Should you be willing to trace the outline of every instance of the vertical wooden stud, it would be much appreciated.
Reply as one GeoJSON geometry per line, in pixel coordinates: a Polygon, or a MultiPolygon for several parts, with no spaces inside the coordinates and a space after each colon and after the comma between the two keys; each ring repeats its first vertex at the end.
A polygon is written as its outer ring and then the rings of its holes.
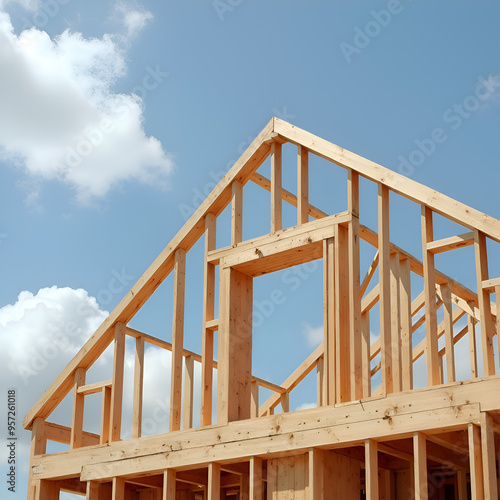
{"type": "Polygon", "coordinates": [[[382,395],[393,393],[393,376],[391,340],[391,314],[390,291],[390,250],[389,227],[389,190],[385,185],[379,184],[378,189],[378,242],[379,258],[380,322],[381,362],[382,395]]]}
{"type": "Polygon", "coordinates": [[[109,433],[111,441],[119,441],[121,434],[121,426],[123,391],[124,364],[125,350],[125,336],[126,328],[124,323],[116,323],[115,328],[114,353],[112,382],[111,395],[110,418],[110,431],[109,433]]]}
{"type": "Polygon", "coordinates": [[[262,459],[258,457],[251,457],[250,462],[250,487],[249,496],[250,500],[264,500],[263,497],[264,491],[263,484],[263,480],[262,459]]]}
{"type": "Polygon", "coordinates": [[[213,359],[214,337],[213,330],[207,328],[207,322],[214,319],[215,289],[215,266],[207,261],[208,252],[216,248],[216,219],[215,215],[211,213],[206,213],[205,220],[204,283],[203,294],[203,322],[202,355],[201,392],[200,425],[203,426],[210,425],[212,421],[213,369],[213,359]]]}
{"type": "Polygon", "coordinates": [[[336,349],[335,344],[336,340],[335,329],[335,249],[333,237],[323,241],[323,282],[324,290],[323,294],[324,326],[324,365],[323,392],[324,396],[323,405],[335,404],[336,400],[336,349]]]}
{"type": "Polygon", "coordinates": [[[359,221],[359,174],[350,168],[348,171],[348,208],[351,215],[351,220],[348,227],[349,304],[349,332],[351,379],[350,383],[351,387],[351,400],[361,399],[363,393],[362,366],[361,316],[360,277],[360,247],[359,234],[360,230],[359,221]]]}
{"type": "Polygon", "coordinates": [[[365,441],[365,475],[366,497],[367,500],[379,500],[379,483],[378,460],[378,449],[377,442],[367,438],[365,441]]]}
{"type": "Polygon", "coordinates": [[[253,380],[252,379],[251,386],[251,418],[257,418],[259,415],[259,385],[257,381],[253,380]]]}
{"type": "Polygon", "coordinates": [[[487,412],[481,412],[481,442],[483,473],[484,495],[485,500],[498,500],[498,491],[496,467],[495,446],[495,439],[493,427],[492,418],[487,412]]]}
{"type": "Polygon", "coordinates": [[[390,270],[391,310],[391,352],[393,371],[393,388],[394,392],[398,392],[402,390],[401,342],[401,326],[400,303],[400,269],[399,254],[395,253],[390,255],[390,270]]]}
{"type": "Polygon", "coordinates": [[[281,395],[280,402],[282,409],[282,413],[286,413],[289,412],[289,394],[290,393],[286,392],[281,395]]]}
{"type": "Polygon", "coordinates": [[[221,489],[220,488],[220,470],[221,472],[220,464],[214,463],[209,463],[208,470],[208,493],[207,500],[220,500],[221,489]]]}
{"type": "Polygon", "coordinates": [[[325,405],[326,393],[324,387],[325,378],[324,369],[324,355],[318,358],[316,367],[317,371],[317,406],[320,407],[325,405]]]}
{"type": "Polygon", "coordinates": [[[481,437],[480,428],[474,424],[470,423],[468,426],[469,452],[470,473],[471,491],[471,500],[484,500],[484,495],[482,462],[481,443],[481,437]]]}
{"type": "Polygon", "coordinates": [[[440,362],[438,352],[437,323],[436,304],[435,277],[434,254],[427,250],[427,244],[433,241],[433,229],[432,210],[426,206],[422,206],[422,216],[421,214],[422,228],[423,260],[425,299],[426,349],[427,382],[429,386],[437,385],[441,383],[440,368],[440,362]]]}
{"type": "Polygon", "coordinates": [[[74,391],[73,410],[71,430],[71,440],[70,445],[71,449],[81,447],[83,442],[83,429],[84,407],[84,395],[77,392],[78,388],[85,385],[86,372],[84,368],[78,368],[75,370],[74,381],[74,391]]]}
{"type": "Polygon", "coordinates": [[[100,444],[104,444],[109,442],[110,430],[111,399],[112,391],[111,387],[107,386],[104,386],[101,391],[102,396],[101,409],[101,425],[100,440],[100,444]]]}
{"type": "Polygon", "coordinates": [[[135,352],[134,381],[133,404],[132,434],[132,438],[136,438],[141,437],[142,433],[142,417],[143,395],[144,360],[144,353],[145,345],[144,338],[142,335],[136,339],[135,352]]]}
{"type": "Polygon", "coordinates": [[[400,262],[399,270],[400,272],[400,309],[401,331],[401,362],[402,390],[405,391],[413,389],[413,367],[412,344],[412,326],[411,303],[411,281],[410,260],[404,257],[400,262]]]}
{"type": "Polygon", "coordinates": [[[86,500],[100,500],[99,497],[99,483],[95,481],[87,481],[86,492],[86,500]]]}
{"type": "Polygon", "coordinates": [[[182,390],[182,371],[183,349],[184,311],[185,287],[186,257],[185,249],[179,248],[175,251],[174,278],[174,305],[173,316],[172,339],[172,362],[171,381],[170,414],[169,427],[170,431],[180,430],[181,426],[182,390]]]}
{"type": "Polygon", "coordinates": [[[449,284],[441,285],[441,294],[443,302],[445,333],[446,373],[447,371],[446,379],[446,383],[455,382],[456,378],[455,373],[455,360],[454,351],[453,328],[453,315],[451,293],[451,289],[449,284]]]}
{"type": "Polygon", "coordinates": [[[176,471],[169,469],[164,471],[163,478],[163,491],[162,500],[176,500],[176,471]]]}
{"type": "Polygon", "coordinates": [[[274,141],[271,146],[271,234],[281,229],[282,229],[282,144],[274,141]]]}
{"type": "MultiPolygon", "coordinates": [[[[471,315],[469,314],[467,315],[468,327],[469,346],[470,356],[471,379],[477,378],[478,376],[477,360],[476,337],[475,327],[476,319],[471,315]]],[[[473,312],[474,310],[474,302],[471,301],[467,303],[473,312]]]]}
{"type": "Polygon", "coordinates": [[[428,500],[428,490],[427,467],[426,444],[426,438],[424,434],[416,431],[413,435],[414,461],[414,466],[415,500],[428,500]]]}
{"type": "Polygon", "coordinates": [[[309,473],[309,498],[317,500],[323,500],[325,495],[324,484],[324,451],[316,448],[310,448],[308,455],[309,461],[308,465],[309,473]]]}
{"type": "Polygon", "coordinates": [[[467,500],[468,496],[467,482],[466,471],[465,469],[459,469],[457,472],[457,488],[458,500],[467,500]]]}
{"type": "Polygon", "coordinates": [[[371,396],[371,370],[370,363],[371,351],[370,324],[370,320],[369,311],[365,311],[361,316],[362,350],[362,375],[363,379],[362,383],[363,391],[363,397],[365,398],[371,396]]]}
{"type": "Polygon", "coordinates": [[[242,185],[238,180],[234,180],[232,184],[232,194],[231,217],[231,245],[234,245],[242,241],[242,221],[243,199],[243,189],[242,185]]]}
{"type": "Polygon", "coordinates": [[[299,145],[297,158],[298,162],[298,179],[297,184],[298,188],[297,199],[297,225],[306,224],[309,220],[309,216],[308,173],[308,150],[302,146],[299,145]]]}
{"type": "Polygon", "coordinates": [[[185,362],[184,392],[183,424],[183,429],[188,429],[193,427],[193,406],[194,384],[194,361],[193,356],[189,355],[184,358],[185,362]]]}
{"type": "Polygon", "coordinates": [[[351,383],[350,350],[349,292],[348,251],[348,231],[344,226],[336,225],[335,230],[334,244],[335,250],[335,322],[336,376],[336,389],[337,403],[345,402],[351,400],[350,381],[351,383]]]}
{"type": "Polygon", "coordinates": [[[482,282],[489,279],[486,242],[486,235],[480,231],[474,230],[474,240],[478,294],[478,298],[480,313],[480,317],[482,348],[482,352],[484,371],[484,376],[495,375],[493,341],[493,319],[491,311],[490,298],[490,293],[483,288],[482,282]]]}

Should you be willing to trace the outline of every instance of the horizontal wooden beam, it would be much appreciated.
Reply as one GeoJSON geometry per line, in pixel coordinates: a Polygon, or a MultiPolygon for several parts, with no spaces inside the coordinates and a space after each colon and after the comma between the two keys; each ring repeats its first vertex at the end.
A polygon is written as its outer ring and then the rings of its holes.
{"type": "Polygon", "coordinates": [[[427,243],[427,250],[434,254],[437,254],[460,248],[463,248],[474,244],[474,232],[469,232],[460,235],[454,236],[439,240],[435,240],[427,243]]]}
{"type": "Polygon", "coordinates": [[[482,286],[483,290],[490,293],[494,293],[496,287],[500,286],[500,278],[493,278],[495,279],[490,279],[482,281],[482,286]]]}
{"type": "MultiPolygon", "coordinates": [[[[45,422],[44,425],[45,438],[48,440],[60,443],[69,445],[71,440],[71,428],[66,426],[61,425],[49,422],[45,422]]],[[[91,446],[98,445],[100,441],[100,435],[84,431],[82,434],[82,446],[91,446]]]]}
{"type": "Polygon", "coordinates": [[[88,395],[101,392],[104,387],[111,387],[112,383],[112,380],[106,380],[108,381],[104,381],[86,385],[82,386],[81,386],[77,389],[77,393],[85,395],[88,395]]]}

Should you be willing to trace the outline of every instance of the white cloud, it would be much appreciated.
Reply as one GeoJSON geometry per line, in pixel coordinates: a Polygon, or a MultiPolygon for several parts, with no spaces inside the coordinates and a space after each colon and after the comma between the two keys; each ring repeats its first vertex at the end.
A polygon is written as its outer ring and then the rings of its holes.
{"type": "Polygon", "coordinates": [[[315,403],[304,403],[300,405],[293,411],[307,410],[305,409],[308,409],[317,408],[317,404],[315,403]]]}
{"type": "MultiPolygon", "coordinates": [[[[145,69],[134,89],[135,94],[118,94],[113,92],[112,87],[116,80],[125,75],[126,67],[122,50],[113,35],[105,35],[100,39],[86,39],[79,33],[64,32],[53,40],[46,32],[34,28],[15,34],[8,14],[0,11],[0,65],[2,72],[0,83],[0,159],[22,166],[29,176],[38,179],[54,179],[65,183],[75,189],[79,200],[85,202],[104,195],[112,188],[125,181],[135,180],[165,188],[174,165],[158,139],[146,135],[143,126],[143,97],[160,85],[167,75],[158,67],[145,69]]],[[[141,16],[130,22],[130,27],[136,29],[141,16]]]]}
{"type": "Polygon", "coordinates": [[[311,346],[316,347],[323,341],[324,335],[324,330],[323,325],[315,327],[307,323],[302,323],[302,332],[311,346]]]}
{"type": "Polygon", "coordinates": [[[117,2],[116,9],[121,18],[124,25],[127,30],[127,34],[128,38],[133,38],[146,26],[147,22],[153,19],[152,13],[146,10],[141,6],[131,4],[123,2],[117,2]]]}

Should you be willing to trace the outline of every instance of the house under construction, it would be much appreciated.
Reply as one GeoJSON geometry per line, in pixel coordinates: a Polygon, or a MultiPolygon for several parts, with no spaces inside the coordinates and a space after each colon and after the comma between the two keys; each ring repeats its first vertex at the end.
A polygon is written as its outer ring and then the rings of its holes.
{"type": "Polygon", "coordinates": [[[24,427],[32,432],[28,500],[57,500],[61,491],[85,495],[88,500],[342,499],[458,499],[499,499],[500,425],[499,309],[500,305],[500,277],[489,274],[500,240],[500,221],[279,119],[273,118],[25,417],[24,427]],[[252,373],[253,278],[317,260],[323,262],[323,342],[283,381],[266,381],[252,373]],[[171,351],[170,389],[168,432],[143,436],[145,350],[152,347],[171,351]],[[184,345],[186,255],[200,238],[203,243],[203,322],[199,329],[202,352],[190,352],[184,345]],[[171,343],[127,326],[130,321],[170,273],[173,291],[171,343]],[[308,180],[314,160],[328,162],[328,168],[345,172],[346,206],[338,213],[324,213],[311,198],[308,180]],[[271,197],[267,233],[248,240],[243,239],[243,200],[248,187],[257,185],[271,197]],[[416,234],[423,253],[411,252],[395,244],[389,230],[394,204],[400,198],[418,210],[416,226],[408,219],[408,233],[416,234]],[[470,259],[457,258],[461,268],[470,268],[475,286],[469,287],[435,267],[435,255],[472,251],[470,259]],[[125,344],[134,343],[132,428],[123,432],[125,344]],[[316,408],[289,411],[289,393],[314,372],[316,408]],[[111,344],[114,350],[111,380],[88,383],[86,373],[111,344]],[[84,402],[92,394],[101,396],[100,432],[87,432],[84,423],[84,402]],[[68,397],[72,399],[71,425],[64,426],[50,418],[53,411],[68,397]],[[217,247],[218,216],[230,213],[230,246],[217,247]],[[463,229],[445,237],[437,236],[438,222],[446,220],[463,229]],[[283,188],[282,171],[296,171],[296,194],[283,188]],[[282,224],[285,203],[297,208],[292,226],[282,224]],[[360,224],[361,208],[374,214],[374,228],[360,224]],[[373,187],[373,205],[360,196],[360,185],[373,187]],[[297,162],[281,162],[284,148],[293,149],[297,162]],[[48,453],[49,442],[63,443],[67,449],[48,453]],[[368,265],[360,257],[361,245],[372,252],[368,265]],[[268,179],[258,170],[266,161],[271,171],[268,179]],[[194,401],[194,387],[201,387],[201,402],[194,401]],[[417,376],[427,383],[414,386],[417,376]],[[263,387],[270,397],[262,399],[263,387]]]}

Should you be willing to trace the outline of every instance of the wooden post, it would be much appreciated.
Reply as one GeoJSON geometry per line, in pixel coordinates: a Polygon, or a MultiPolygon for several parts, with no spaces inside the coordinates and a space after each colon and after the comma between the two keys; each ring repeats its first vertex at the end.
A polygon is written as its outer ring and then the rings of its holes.
{"type": "Polygon", "coordinates": [[[491,312],[490,297],[490,293],[483,288],[482,282],[488,279],[488,264],[487,257],[486,238],[485,234],[476,230],[474,232],[474,241],[476,264],[479,310],[480,308],[481,328],[482,352],[484,371],[484,376],[493,375],[495,374],[493,342],[493,318],[491,312]]]}
{"type": "Polygon", "coordinates": [[[350,168],[348,171],[348,206],[351,216],[351,221],[348,227],[349,281],[349,330],[351,386],[351,400],[363,398],[362,357],[361,326],[360,270],[359,213],[359,174],[350,168]]]}
{"type": "Polygon", "coordinates": [[[400,392],[402,389],[401,350],[401,326],[400,303],[400,269],[399,254],[395,253],[390,255],[390,264],[391,314],[391,354],[393,366],[393,388],[394,392],[400,392]]]}
{"type": "Polygon", "coordinates": [[[447,374],[446,381],[448,383],[456,381],[455,372],[455,360],[454,351],[453,328],[453,315],[451,295],[451,289],[449,284],[441,285],[441,294],[443,302],[444,315],[445,335],[446,370],[447,374]]]}
{"type": "MultiPolygon", "coordinates": [[[[477,356],[475,326],[476,320],[472,315],[468,314],[467,316],[468,324],[469,349],[470,355],[471,379],[477,378],[478,374],[477,365],[477,356]]],[[[474,310],[474,302],[471,301],[467,303],[473,312],[474,310]]]]}
{"type": "Polygon", "coordinates": [[[251,277],[229,267],[224,267],[224,263],[221,259],[220,298],[219,302],[220,308],[219,328],[217,420],[217,424],[226,424],[230,421],[250,418],[251,393],[252,339],[252,309],[253,281],[251,277]]]}
{"type": "Polygon", "coordinates": [[[121,426],[123,391],[124,362],[125,350],[125,336],[126,326],[122,323],[116,323],[115,328],[114,355],[113,364],[112,386],[111,393],[110,418],[110,431],[109,433],[111,441],[119,441],[121,434],[121,426]]]}
{"type": "Polygon", "coordinates": [[[59,500],[60,490],[57,481],[47,480],[36,480],[37,486],[35,487],[36,491],[36,497],[35,495],[36,500],[59,500]]]}
{"type": "Polygon", "coordinates": [[[336,368],[336,389],[337,403],[346,402],[351,400],[351,368],[350,364],[351,358],[350,332],[349,301],[348,240],[348,230],[344,227],[340,225],[336,225],[334,242],[335,250],[335,328],[336,368]]]}
{"type": "Polygon", "coordinates": [[[163,491],[162,500],[176,500],[176,471],[169,469],[164,471],[163,478],[163,491]]]}
{"type": "Polygon", "coordinates": [[[310,448],[308,455],[309,461],[308,465],[309,471],[309,498],[316,500],[323,500],[325,494],[324,487],[324,451],[316,448],[310,448]]]}
{"type": "Polygon", "coordinates": [[[194,361],[193,356],[189,355],[184,358],[185,362],[184,392],[183,426],[183,429],[188,429],[193,427],[193,405],[194,383],[194,361]]]}
{"type": "Polygon", "coordinates": [[[400,274],[400,286],[401,340],[401,356],[402,378],[402,390],[405,391],[413,389],[413,367],[412,344],[412,326],[411,303],[411,282],[410,259],[404,257],[400,262],[399,270],[400,274]]]}
{"type": "Polygon", "coordinates": [[[471,500],[484,500],[484,495],[482,462],[481,443],[481,437],[480,428],[474,424],[470,423],[468,426],[469,452],[470,473],[471,491],[471,500]]]}
{"type": "Polygon", "coordinates": [[[264,490],[263,485],[262,459],[258,457],[250,457],[250,479],[249,500],[264,500],[263,497],[264,490]]]}
{"type": "Polygon", "coordinates": [[[85,385],[86,370],[83,368],[77,368],[75,372],[74,381],[74,390],[73,411],[71,431],[71,440],[70,445],[71,449],[81,447],[83,443],[83,429],[84,407],[84,395],[78,393],[78,387],[85,385]]]}
{"type": "Polygon", "coordinates": [[[298,188],[297,197],[297,225],[306,224],[309,220],[308,173],[308,150],[302,146],[299,145],[297,158],[298,162],[298,177],[297,184],[298,188]]]}
{"type": "Polygon", "coordinates": [[[208,468],[208,493],[207,500],[220,500],[220,492],[221,494],[220,485],[220,473],[221,469],[220,464],[214,463],[209,463],[208,468]]]}
{"type": "Polygon", "coordinates": [[[169,431],[179,430],[181,426],[182,392],[182,372],[183,350],[184,311],[185,293],[186,253],[183,248],[179,248],[175,251],[174,300],[172,336],[172,360],[170,410],[169,431]]]}
{"type": "Polygon", "coordinates": [[[86,500],[100,500],[99,497],[100,484],[96,481],[87,481],[86,494],[86,500]]]}
{"type": "Polygon", "coordinates": [[[207,328],[207,322],[214,319],[215,277],[215,266],[207,261],[208,252],[216,248],[216,216],[210,212],[205,217],[204,283],[203,294],[203,325],[202,348],[201,389],[201,395],[200,424],[202,427],[212,424],[213,359],[214,337],[213,329],[207,328]]]}
{"type": "Polygon", "coordinates": [[[365,398],[371,396],[371,376],[370,359],[371,353],[370,320],[369,311],[365,311],[361,317],[362,343],[362,357],[363,397],[365,398]]]}
{"type": "Polygon", "coordinates": [[[324,364],[324,355],[319,357],[317,363],[316,367],[317,371],[317,383],[316,381],[317,389],[317,407],[325,406],[326,394],[324,386],[325,381],[324,364]]]}
{"type": "Polygon", "coordinates": [[[377,442],[367,438],[365,441],[365,475],[366,497],[367,500],[379,500],[379,484],[378,461],[378,449],[377,442]]]}
{"type": "Polygon", "coordinates": [[[286,413],[289,412],[289,394],[290,393],[286,392],[281,395],[280,401],[282,409],[282,413],[286,413]]]}
{"type": "Polygon", "coordinates": [[[434,254],[427,249],[427,244],[433,241],[433,229],[432,210],[423,204],[421,217],[422,225],[423,261],[425,300],[426,343],[427,341],[426,353],[427,379],[428,386],[437,385],[441,383],[439,358],[438,351],[437,325],[436,302],[435,279],[434,254]]]}
{"type": "Polygon", "coordinates": [[[125,498],[125,481],[123,478],[119,477],[113,477],[112,484],[112,500],[124,500],[125,498]]]}
{"type": "Polygon", "coordinates": [[[250,478],[248,473],[244,473],[240,475],[240,489],[239,500],[249,500],[249,490],[250,478]]]}
{"type": "Polygon", "coordinates": [[[426,436],[422,433],[416,431],[413,435],[414,458],[415,494],[415,500],[428,500],[428,490],[427,467],[426,444],[426,436]]]}
{"type": "Polygon", "coordinates": [[[251,386],[251,418],[257,418],[259,415],[259,385],[257,381],[253,380],[252,379],[251,386]]]}
{"type": "MultiPolygon", "coordinates": [[[[46,445],[47,441],[45,437],[45,420],[40,417],[36,417],[33,422],[30,449],[30,463],[32,463],[35,456],[46,453],[46,445]]],[[[27,496],[28,500],[34,500],[39,494],[39,480],[34,480],[31,466],[29,469],[28,490],[28,494],[27,496]]]]}
{"type": "Polygon", "coordinates": [[[498,495],[495,449],[495,437],[493,427],[492,417],[487,412],[481,412],[481,442],[483,473],[484,495],[484,500],[498,500],[498,495]]]}
{"type": "Polygon", "coordinates": [[[335,404],[336,400],[336,355],[335,314],[335,247],[333,237],[323,241],[323,284],[324,290],[323,294],[324,312],[324,367],[323,372],[324,376],[323,383],[324,405],[335,404]]]}
{"type": "Polygon", "coordinates": [[[112,389],[108,386],[104,386],[101,391],[102,396],[101,411],[101,425],[100,440],[100,444],[104,444],[109,442],[110,430],[111,399],[112,389]]]}
{"type": "Polygon", "coordinates": [[[232,208],[231,221],[231,245],[234,245],[242,241],[242,221],[243,199],[243,191],[242,184],[238,180],[234,180],[232,184],[232,203],[231,210],[232,208]]]}
{"type": "Polygon", "coordinates": [[[465,469],[459,469],[457,472],[457,486],[458,500],[467,500],[468,496],[467,484],[466,471],[465,469]]]}
{"type": "Polygon", "coordinates": [[[389,190],[384,184],[378,184],[378,243],[379,257],[380,323],[381,363],[382,396],[393,392],[393,376],[391,340],[391,314],[390,291],[390,250],[389,227],[389,190]]]}
{"type": "Polygon", "coordinates": [[[274,233],[282,228],[282,144],[274,141],[271,146],[271,233],[274,233]]]}
{"type": "Polygon", "coordinates": [[[136,338],[135,355],[134,378],[133,407],[132,436],[134,438],[141,437],[142,429],[142,417],[143,395],[144,360],[144,352],[145,346],[144,337],[142,336],[136,338]]]}

